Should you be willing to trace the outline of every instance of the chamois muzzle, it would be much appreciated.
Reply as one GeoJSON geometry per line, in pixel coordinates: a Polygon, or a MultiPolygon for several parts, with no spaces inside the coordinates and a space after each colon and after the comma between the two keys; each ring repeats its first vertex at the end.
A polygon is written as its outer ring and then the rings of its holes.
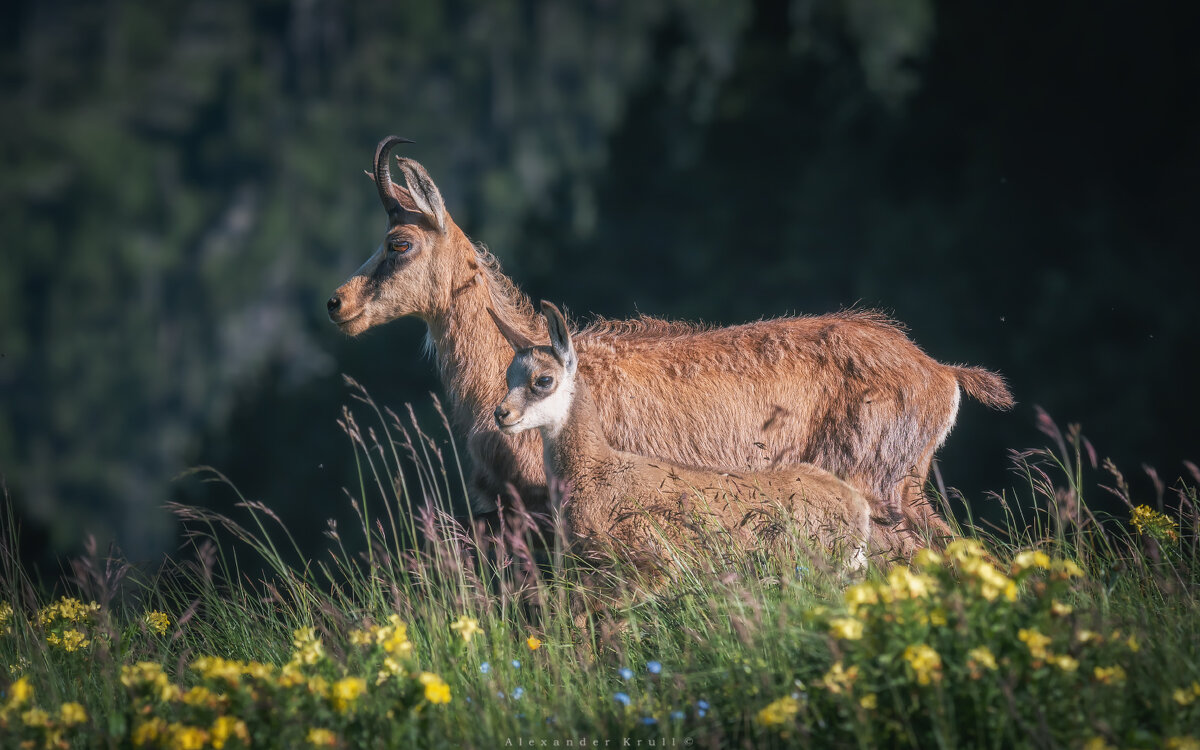
{"type": "Polygon", "coordinates": [[[520,421],[518,416],[517,419],[510,421],[510,417],[513,417],[511,409],[503,403],[494,409],[494,417],[497,427],[502,431],[506,431],[520,421]]]}

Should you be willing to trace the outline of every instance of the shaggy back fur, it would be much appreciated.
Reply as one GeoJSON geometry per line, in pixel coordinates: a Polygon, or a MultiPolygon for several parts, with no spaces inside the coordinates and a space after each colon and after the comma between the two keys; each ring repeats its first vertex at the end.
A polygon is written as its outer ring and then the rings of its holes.
{"type": "MultiPolygon", "coordinates": [[[[945,535],[949,530],[928,504],[923,492],[933,455],[956,421],[960,389],[998,409],[1013,404],[1001,377],[983,370],[939,364],[914,345],[894,323],[874,312],[852,311],[823,316],[778,318],[718,329],[649,318],[621,321],[600,320],[573,334],[581,380],[590,385],[606,439],[617,449],[700,467],[730,467],[752,471],[811,463],[849,481],[871,500],[877,519],[884,523],[945,535]]],[[[545,509],[548,499],[537,432],[506,436],[495,429],[491,410],[504,396],[503,375],[511,357],[510,347],[489,320],[487,309],[531,340],[546,341],[542,320],[487,250],[472,243],[451,219],[433,182],[416,161],[398,160],[409,188],[387,182],[381,188],[390,221],[384,244],[330,299],[330,317],[351,336],[406,314],[425,320],[457,428],[468,436],[473,502],[480,511],[495,507],[496,500],[515,490],[531,510],[545,509]]]]}

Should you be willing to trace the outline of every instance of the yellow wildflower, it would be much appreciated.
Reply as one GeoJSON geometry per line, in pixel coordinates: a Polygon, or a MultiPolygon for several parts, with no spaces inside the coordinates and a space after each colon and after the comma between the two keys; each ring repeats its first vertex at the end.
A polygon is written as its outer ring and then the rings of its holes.
{"type": "Polygon", "coordinates": [[[145,614],[143,619],[146,625],[153,631],[159,635],[165,634],[170,625],[170,620],[167,614],[159,611],[150,611],[145,614]]]}
{"type": "Polygon", "coordinates": [[[170,746],[173,750],[201,750],[208,741],[209,737],[208,732],[200,728],[179,723],[174,723],[169,726],[170,746]]]}
{"type": "Polygon", "coordinates": [[[1018,554],[1013,560],[1012,565],[1014,574],[1032,568],[1050,569],[1051,563],[1049,556],[1045,553],[1039,550],[1025,550],[1018,554]]]}
{"type": "Polygon", "coordinates": [[[282,667],[277,681],[277,685],[284,688],[292,688],[306,683],[306,678],[300,671],[299,666],[293,663],[288,663],[282,667]]]}
{"type": "Polygon", "coordinates": [[[181,700],[188,705],[198,707],[209,706],[215,704],[217,698],[208,688],[201,686],[195,686],[182,693],[181,700]]]}
{"type": "Polygon", "coordinates": [[[464,641],[469,643],[473,637],[481,631],[476,619],[461,615],[458,620],[450,625],[451,629],[459,633],[464,641]]]}
{"type": "Polygon", "coordinates": [[[770,727],[778,726],[792,720],[799,711],[800,705],[797,700],[789,696],[785,696],[772,702],[758,712],[756,717],[759,724],[770,727]]]}
{"type": "Polygon", "coordinates": [[[404,673],[402,665],[396,660],[390,656],[384,658],[382,670],[381,668],[377,675],[376,685],[380,685],[392,676],[400,675],[404,673]]]}
{"type": "Polygon", "coordinates": [[[73,623],[88,619],[94,613],[99,611],[100,605],[93,601],[85,604],[72,597],[63,597],[56,602],[41,609],[38,614],[38,621],[43,626],[49,626],[57,620],[63,620],[73,623]]]}
{"type": "Polygon", "coordinates": [[[54,646],[61,648],[67,652],[72,652],[86,648],[90,645],[90,641],[83,632],[73,629],[65,629],[61,635],[53,633],[48,634],[46,638],[48,644],[54,646]]]}
{"type": "Polygon", "coordinates": [[[13,615],[13,609],[10,603],[6,601],[0,601],[0,635],[11,633],[11,627],[10,622],[13,615]]]}
{"type": "Polygon", "coordinates": [[[345,713],[350,707],[367,689],[365,680],[357,677],[348,677],[334,683],[330,689],[330,699],[337,713],[345,713]]]}
{"type": "Polygon", "coordinates": [[[412,652],[412,645],[407,638],[407,628],[405,623],[401,622],[398,615],[389,615],[388,625],[380,627],[376,633],[376,641],[387,653],[395,655],[406,656],[412,652]]]}
{"type": "Polygon", "coordinates": [[[9,690],[9,698],[5,709],[10,710],[16,708],[31,700],[34,694],[34,690],[27,677],[22,677],[10,685],[9,690]]]}
{"type": "Polygon", "coordinates": [[[1072,657],[1067,655],[1050,655],[1048,661],[1058,667],[1065,672],[1073,672],[1077,670],[1079,665],[1078,661],[1072,657]]]}
{"type": "Polygon", "coordinates": [[[944,563],[944,558],[937,552],[928,548],[923,548],[915,553],[913,557],[913,564],[919,568],[926,569],[930,569],[939,567],[944,563]]]}
{"type": "Polygon", "coordinates": [[[294,630],[294,650],[291,662],[297,665],[305,665],[310,666],[316,664],[324,655],[323,647],[320,640],[316,635],[314,628],[309,627],[294,630]]]}
{"type": "Polygon", "coordinates": [[[306,740],[310,745],[320,747],[334,747],[337,743],[337,737],[334,733],[327,729],[319,728],[311,728],[307,735],[306,740]]]}
{"type": "Polygon", "coordinates": [[[980,646],[970,650],[967,655],[968,657],[968,667],[971,669],[973,676],[977,676],[981,669],[985,669],[995,671],[998,667],[994,654],[985,646],[980,646]]]}
{"type": "Polygon", "coordinates": [[[1097,736],[1091,738],[1084,743],[1081,750],[1115,750],[1117,749],[1110,745],[1101,737],[1097,736]]]}
{"type": "Polygon", "coordinates": [[[50,722],[49,714],[45,711],[39,708],[32,708],[21,714],[21,720],[26,726],[33,727],[42,727],[47,726],[50,722]]]}
{"type": "Polygon", "coordinates": [[[829,623],[831,631],[835,637],[844,640],[858,640],[862,638],[864,629],[864,625],[860,620],[853,618],[833,618],[829,623]]]}
{"type": "Polygon", "coordinates": [[[324,677],[318,675],[307,678],[305,685],[310,694],[314,695],[325,696],[329,690],[329,683],[324,677]]]}
{"type": "Polygon", "coordinates": [[[928,615],[929,623],[936,627],[945,627],[948,623],[946,613],[944,609],[938,607],[931,610],[928,615]]]}
{"type": "Polygon", "coordinates": [[[231,737],[235,737],[244,744],[250,744],[248,728],[244,721],[231,716],[220,716],[214,722],[209,731],[211,745],[217,750],[221,750],[231,737]]]}
{"type": "Polygon", "coordinates": [[[129,688],[150,687],[158,700],[163,701],[172,700],[178,693],[178,687],[172,684],[159,663],[152,662],[140,662],[132,666],[126,665],[121,668],[121,683],[129,688]]]}
{"type": "Polygon", "coordinates": [[[531,636],[527,638],[526,643],[527,646],[530,651],[534,651],[538,650],[541,646],[543,642],[535,636],[531,636]]]}
{"type": "Polygon", "coordinates": [[[82,705],[76,702],[66,702],[60,705],[59,717],[62,724],[69,726],[86,722],[88,717],[86,711],[82,705]]]}
{"type": "Polygon", "coordinates": [[[418,676],[418,680],[424,687],[425,699],[433,704],[449,703],[451,699],[451,694],[448,684],[437,675],[429,672],[423,672],[418,676]]]}
{"type": "Polygon", "coordinates": [[[21,655],[17,655],[15,661],[9,665],[9,673],[14,677],[24,672],[30,665],[30,661],[21,655]]]}
{"type": "Polygon", "coordinates": [[[925,644],[909,645],[904,652],[903,656],[912,668],[920,685],[927,685],[941,680],[942,659],[937,651],[925,644]]]}
{"type": "Polygon", "coordinates": [[[1120,685],[1125,681],[1127,676],[1125,671],[1120,665],[1116,665],[1109,667],[1095,667],[1093,673],[1097,681],[1110,685],[1120,685]]]}
{"type": "Polygon", "coordinates": [[[1181,688],[1174,690],[1172,696],[1175,702],[1181,706],[1186,706],[1190,705],[1200,697],[1200,682],[1194,681],[1189,688],[1181,688]]]}
{"type": "Polygon", "coordinates": [[[252,661],[241,665],[241,673],[254,679],[261,681],[268,681],[273,677],[275,668],[274,665],[252,661]]]}
{"type": "Polygon", "coordinates": [[[1073,612],[1073,606],[1061,602],[1057,600],[1052,600],[1051,605],[1051,613],[1060,617],[1065,617],[1073,612]]]}
{"type": "Polygon", "coordinates": [[[1047,658],[1047,646],[1051,643],[1051,639],[1036,630],[1021,628],[1018,633],[1018,638],[1026,644],[1032,656],[1036,659],[1043,660],[1047,658]]]}
{"type": "Polygon", "coordinates": [[[1051,564],[1051,573],[1057,577],[1061,578],[1084,577],[1084,571],[1073,561],[1068,559],[1054,559],[1051,564]]]}
{"type": "Polygon", "coordinates": [[[877,700],[877,695],[873,693],[865,694],[860,700],[859,703],[862,708],[868,710],[873,710],[877,708],[878,701],[877,700]]]}
{"type": "Polygon", "coordinates": [[[960,564],[972,559],[982,558],[986,553],[982,543],[975,539],[964,538],[953,541],[947,545],[945,552],[947,557],[960,564]]]}
{"type": "Polygon", "coordinates": [[[879,602],[878,590],[874,584],[865,582],[848,587],[844,595],[844,600],[851,614],[857,615],[860,608],[866,605],[875,604],[879,602]]]}
{"type": "Polygon", "coordinates": [[[936,587],[936,582],[927,575],[914,573],[907,567],[898,565],[889,572],[888,581],[891,593],[896,599],[910,598],[915,599],[927,597],[936,587]]]}
{"type": "Polygon", "coordinates": [[[1104,639],[1102,636],[1096,632],[1085,629],[1082,629],[1077,633],[1076,638],[1079,643],[1088,643],[1093,641],[1100,642],[1104,639]]]}
{"type": "Polygon", "coordinates": [[[1200,740],[1190,736],[1176,736],[1165,739],[1163,747],[1167,750],[1200,750],[1200,740]]]}
{"type": "Polygon", "coordinates": [[[1140,644],[1135,634],[1131,634],[1127,640],[1126,644],[1130,651],[1137,653],[1140,649],[1140,644]]]}
{"type": "Polygon", "coordinates": [[[133,745],[138,747],[150,744],[157,744],[160,739],[165,738],[167,727],[165,720],[158,718],[154,718],[137,724],[131,734],[131,740],[133,745]]]}
{"type": "Polygon", "coordinates": [[[1139,505],[1133,511],[1131,517],[1131,524],[1136,528],[1139,535],[1149,536],[1162,542],[1174,542],[1178,539],[1177,524],[1174,520],[1164,514],[1155,511],[1146,505],[1139,505]]]}
{"type": "Polygon", "coordinates": [[[374,638],[372,632],[368,630],[355,629],[350,631],[349,638],[352,645],[359,646],[368,646],[374,643],[374,638]]]}
{"type": "Polygon", "coordinates": [[[832,693],[837,694],[850,691],[860,672],[858,666],[853,666],[848,670],[844,669],[842,662],[838,660],[822,678],[821,683],[832,693]]]}
{"type": "Polygon", "coordinates": [[[1015,582],[1000,572],[988,562],[980,558],[972,557],[961,562],[960,566],[963,571],[980,582],[980,593],[987,601],[994,601],[998,596],[1002,595],[1010,601],[1015,601],[1017,596],[1017,588],[1015,582]]]}

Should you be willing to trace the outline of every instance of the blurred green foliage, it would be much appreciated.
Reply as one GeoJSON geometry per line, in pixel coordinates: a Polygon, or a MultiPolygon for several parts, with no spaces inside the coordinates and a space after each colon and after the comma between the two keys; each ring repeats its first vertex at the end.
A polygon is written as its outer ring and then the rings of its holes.
{"type": "MultiPolygon", "coordinates": [[[[1070,16],[906,0],[885,5],[855,0],[772,2],[372,2],[207,0],[203,2],[20,2],[5,10],[0,65],[0,238],[5,246],[0,295],[0,468],[23,512],[50,527],[52,549],[77,544],[86,529],[117,538],[134,558],[171,546],[175,527],[160,507],[169,496],[205,493],[169,479],[198,460],[216,464],[253,496],[324,519],[354,475],[335,425],[344,371],[362,380],[382,403],[422,402],[437,381],[418,353],[419,324],[395,324],[356,341],[342,340],[324,319],[323,299],[376,245],[384,221],[364,170],[376,140],[393,131],[418,141],[404,151],[428,166],[458,224],[493,248],[525,289],[575,309],[624,317],[638,311],[727,322],[792,312],[822,312],[860,302],[894,311],[938,359],[985,364],[1013,375],[1019,401],[1045,404],[1059,418],[1084,420],[1129,460],[1176,461],[1193,455],[1195,398],[1180,410],[1175,382],[1197,363],[1188,277],[1145,260],[1195,246],[1196,230],[1181,219],[1183,179],[1199,157],[1188,119],[1160,127],[1194,91],[1195,69],[1168,9],[1098,10],[1080,35],[1070,16]]],[[[945,454],[953,484],[992,489],[1003,476],[1003,449],[1026,439],[1028,419],[996,418],[971,407],[945,454]]]]}

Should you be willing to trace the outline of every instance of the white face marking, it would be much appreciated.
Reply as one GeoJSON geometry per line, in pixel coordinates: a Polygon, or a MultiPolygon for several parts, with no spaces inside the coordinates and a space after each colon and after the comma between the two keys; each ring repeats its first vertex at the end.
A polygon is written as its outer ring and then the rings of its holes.
{"type": "Polygon", "coordinates": [[[501,406],[510,413],[500,430],[507,433],[516,433],[531,429],[540,429],[544,438],[551,439],[557,436],[568,418],[574,394],[574,371],[565,369],[542,348],[518,352],[507,372],[508,393],[501,406]],[[553,384],[547,388],[536,387],[536,380],[546,376],[553,378],[553,384]]]}
{"type": "Polygon", "coordinates": [[[573,383],[560,382],[551,394],[531,399],[522,417],[522,423],[528,425],[525,429],[536,428],[541,429],[544,437],[553,438],[557,436],[566,420],[569,413],[573,396],[573,383]]]}

